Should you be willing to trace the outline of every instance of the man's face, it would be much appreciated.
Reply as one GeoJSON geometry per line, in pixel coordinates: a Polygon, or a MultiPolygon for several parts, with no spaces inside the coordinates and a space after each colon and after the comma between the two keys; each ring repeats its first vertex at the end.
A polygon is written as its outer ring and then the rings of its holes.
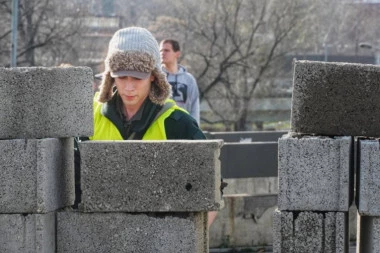
{"type": "Polygon", "coordinates": [[[169,43],[161,43],[160,46],[160,52],[161,60],[162,64],[166,65],[167,64],[171,64],[176,63],[178,58],[180,55],[180,51],[174,52],[174,51],[171,44],[169,43]]]}
{"type": "Polygon", "coordinates": [[[117,88],[119,94],[122,99],[124,106],[127,110],[136,110],[136,111],[140,108],[144,101],[148,96],[150,92],[151,87],[151,83],[154,79],[154,75],[150,75],[147,79],[140,79],[133,77],[129,76],[121,77],[115,77],[115,84],[117,88]]]}

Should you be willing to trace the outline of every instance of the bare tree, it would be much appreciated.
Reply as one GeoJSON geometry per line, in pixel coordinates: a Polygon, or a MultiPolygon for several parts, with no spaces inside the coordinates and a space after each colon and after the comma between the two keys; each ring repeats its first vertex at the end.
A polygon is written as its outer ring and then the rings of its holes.
{"type": "MultiPolygon", "coordinates": [[[[20,0],[18,11],[18,37],[17,58],[18,66],[31,66],[40,65],[44,66],[55,65],[63,61],[76,63],[78,53],[76,50],[74,41],[78,36],[81,31],[81,19],[79,19],[81,12],[79,6],[62,2],[57,0],[20,0]]],[[[3,47],[1,54],[1,65],[5,66],[9,66],[9,61],[6,57],[10,55],[10,37],[11,29],[10,25],[11,13],[10,1],[0,2],[0,11],[2,14],[0,20],[5,23],[3,33],[0,37],[0,42],[3,47]]]]}
{"type": "MultiPolygon", "coordinates": [[[[196,76],[200,90],[201,98],[207,102],[215,117],[213,122],[221,122],[227,125],[233,125],[233,130],[246,130],[248,115],[254,92],[260,83],[264,83],[268,78],[272,76],[275,65],[279,63],[279,57],[287,53],[290,47],[284,47],[292,32],[302,20],[304,7],[301,1],[280,1],[216,0],[204,0],[181,9],[181,22],[171,19],[175,27],[181,24],[188,53],[185,58],[187,64],[191,66],[191,70],[196,76]]],[[[170,20],[166,20],[166,27],[170,20]]],[[[181,8],[180,4],[175,8],[181,8]]]]}
{"type": "Polygon", "coordinates": [[[309,15],[304,20],[297,30],[297,48],[296,52],[300,54],[329,54],[352,55],[357,55],[359,50],[358,46],[360,42],[369,42],[376,45],[380,36],[380,32],[377,28],[380,18],[380,11],[379,4],[372,4],[349,0],[344,1],[340,0],[321,0],[317,1],[309,2],[309,15]]]}
{"type": "Polygon", "coordinates": [[[11,1],[3,0],[1,1],[0,2],[0,14],[1,12],[0,19],[0,66],[5,66],[6,64],[10,65],[11,43],[11,39],[10,41],[12,31],[11,28],[11,4],[10,6],[11,1]]]}
{"type": "Polygon", "coordinates": [[[376,46],[380,46],[379,42],[380,34],[378,27],[380,20],[380,5],[351,3],[347,3],[343,5],[344,10],[342,14],[333,37],[331,44],[336,45],[337,52],[341,54],[348,54],[346,53],[357,55],[359,50],[359,44],[362,42],[368,42],[376,46]],[[334,40],[339,43],[334,44],[334,40]]]}

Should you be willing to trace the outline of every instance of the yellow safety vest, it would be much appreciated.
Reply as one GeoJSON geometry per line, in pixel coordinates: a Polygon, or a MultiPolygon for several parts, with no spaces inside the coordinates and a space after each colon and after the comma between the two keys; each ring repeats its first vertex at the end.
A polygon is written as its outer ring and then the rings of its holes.
{"type": "MultiPolygon", "coordinates": [[[[95,96],[93,103],[94,113],[94,135],[89,138],[91,140],[124,140],[120,133],[116,126],[106,117],[101,114],[101,109],[103,104],[97,101],[95,96]]],[[[166,118],[170,116],[173,111],[177,110],[186,111],[175,104],[174,100],[167,99],[163,108],[158,114],[158,118],[155,119],[147,130],[142,139],[145,140],[167,140],[166,134],[165,127],[164,123],[166,118]]]]}

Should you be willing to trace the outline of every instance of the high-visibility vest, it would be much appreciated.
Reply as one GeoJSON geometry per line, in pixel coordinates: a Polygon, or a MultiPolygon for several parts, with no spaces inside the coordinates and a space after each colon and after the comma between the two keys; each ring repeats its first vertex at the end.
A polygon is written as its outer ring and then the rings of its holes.
{"type": "MultiPolygon", "coordinates": [[[[123,140],[123,138],[116,126],[106,117],[101,114],[102,103],[98,102],[95,98],[93,103],[94,109],[94,135],[89,138],[91,140],[123,140]]],[[[165,126],[165,119],[171,115],[175,110],[179,110],[187,112],[183,109],[176,105],[175,100],[167,99],[163,107],[157,115],[145,133],[142,139],[145,140],[167,140],[165,126]]]]}

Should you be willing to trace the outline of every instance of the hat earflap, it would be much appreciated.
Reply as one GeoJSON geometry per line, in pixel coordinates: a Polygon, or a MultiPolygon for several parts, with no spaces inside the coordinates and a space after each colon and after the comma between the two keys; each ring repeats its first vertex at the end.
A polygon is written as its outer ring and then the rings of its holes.
{"type": "Polygon", "coordinates": [[[161,71],[155,69],[151,72],[155,78],[155,79],[152,84],[151,89],[149,96],[150,100],[154,103],[160,105],[164,105],[166,100],[167,99],[171,96],[172,90],[171,91],[171,86],[167,81],[165,74],[161,71]]]}
{"type": "Polygon", "coordinates": [[[98,99],[99,102],[104,103],[108,101],[112,98],[112,89],[114,81],[110,74],[110,71],[106,71],[108,72],[103,73],[102,84],[101,82],[100,89],[98,99]]]}

